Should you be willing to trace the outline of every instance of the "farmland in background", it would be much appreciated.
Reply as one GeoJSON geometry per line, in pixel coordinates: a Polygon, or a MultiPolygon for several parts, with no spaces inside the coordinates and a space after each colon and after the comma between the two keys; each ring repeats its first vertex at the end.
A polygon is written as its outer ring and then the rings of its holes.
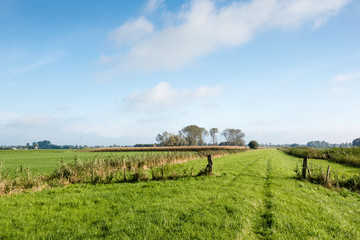
{"type": "Polygon", "coordinates": [[[76,158],[77,158],[83,161],[97,157],[101,157],[105,158],[113,155],[117,156],[132,155],[137,153],[95,153],[82,151],[68,150],[8,150],[0,151],[0,164],[4,170],[8,171],[10,174],[14,174],[16,168],[21,166],[25,168],[29,167],[32,173],[33,174],[50,173],[59,166],[62,161],[65,163],[72,162],[76,158]]]}

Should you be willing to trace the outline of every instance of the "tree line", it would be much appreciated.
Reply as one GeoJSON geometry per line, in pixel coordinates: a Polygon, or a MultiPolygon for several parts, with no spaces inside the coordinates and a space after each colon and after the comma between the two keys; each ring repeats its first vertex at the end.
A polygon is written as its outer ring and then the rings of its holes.
{"type": "Polygon", "coordinates": [[[333,144],[330,143],[325,141],[311,141],[306,144],[307,147],[316,148],[328,148],[341,147],[346,148],[354,146],[356,146],[356,144],[349,143],[333,144]]]}
{"type": "Polygon", "coordinates": [[[232,146],[244,146],[245,144],[244,139],[245,135],[240,129],[236,129],[228,128],[220,132],[218,128],[211,128],[208,132],[205,128],[194,125],[189,125],[178,131],[178,134],[170,133],[166,131],[156,136],[156,140],[159,146],[200,146],[209,145],[232,146]],[[225,138],[225,142],[218,143],[217,135],[220,134],[225,138]],[[205,139],[208,135],[212,138],[210,143],[206,143],[205,139]]]}

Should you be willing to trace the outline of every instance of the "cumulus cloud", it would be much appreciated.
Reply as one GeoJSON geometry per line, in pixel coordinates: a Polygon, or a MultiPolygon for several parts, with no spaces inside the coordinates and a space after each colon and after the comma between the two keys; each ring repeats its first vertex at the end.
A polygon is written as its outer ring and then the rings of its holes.
{"type": "Polygon", "coordinates": [[[142,40],[148,36],[152,33],[153,33],[154,28],[153,24],[143,17],[141,17],[136,20],[130,21],[124,24],[118,28],[109,33],[109,39],[113,41],[116,45],[118,47],[120,47],[133,44],[138,42],[138,41],[142,40]]]}
{"type": "MultiPolygon", "coordinates": [[[[288,30],[295,29],[309,23],[316,29],[323,24],[332,16],[337,14],[350,0],[264,0],[238,1],[218,7],[214,0],[192,0],[184,5],[179,12],[175,13],[170,21],[178,24],[166,24],[164,28],[154,31],[152,23],[142,17],[135,21],[126,23],[111,33],[111,38],[120,45],[127,44],[131,47],[118,58],[118,70],[146,70],[179,69],[199,58],[220,50],[226,48],[239,46],[251,40],[257,33],[273,29],[279,29],[288,30]]],[[[156,6],[160,1],[148,1],[149,6],[156,6]]]]}
{"type": "Polygon", "coordinates": [[[199,87],[192,91],[186,90],[178,90],[172,87],[168,82],[162,82],[153,88],[148,90],[134,92],[124,99],[124,103],[127,108],[133,110],[141,110],[162,109],[166,109],[174,107],[192,100],[199,99],[210,98],[221,95],[223,92],[223,88],[219,86],[211,87],[203,86],[199,87]]]}

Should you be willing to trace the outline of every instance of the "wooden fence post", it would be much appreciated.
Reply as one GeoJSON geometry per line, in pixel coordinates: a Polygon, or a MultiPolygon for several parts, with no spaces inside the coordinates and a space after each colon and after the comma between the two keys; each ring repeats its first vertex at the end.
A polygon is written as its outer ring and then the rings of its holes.
{"type": "Polygon", "coordinates": [[[164,179],[164,163],[162,166],[162,179],[164,179]]]}
{"type": "Polygon", "coordinates": [[[212,174],[213,165],[212,156],[210,153],[208,156],[207,174],[210,175],[212,174]]]}
{"type": "Polygon", "coordinates": [[[311,172],[308,166],[307,168],[310,179],[312,178],[311,172]]]}
{"type": "Polygon", "coordinates": [[[328,183],[330,172],[330,165],[329,165],[327,170],[326,179],[325,178],[326,182],[327,183],[328,183]]]}
{"type": "Polygon", "coordinates": [[[307,164],[308,156],[306,156],[305,158],[304,156],[303,163],[302,174],[302,178],[305,179],[306,178],[307,164]]]}

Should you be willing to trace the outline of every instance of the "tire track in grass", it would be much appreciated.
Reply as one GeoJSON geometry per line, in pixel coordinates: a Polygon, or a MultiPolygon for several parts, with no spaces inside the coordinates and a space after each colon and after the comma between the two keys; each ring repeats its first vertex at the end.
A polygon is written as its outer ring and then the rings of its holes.
{"type": "Polygon", "coordinates": [[[239,173],[235,175],[233,181],[236,181],[241,177],[245,175],[249,175],[249,171],[248,170],[253,168],[257,163],[258,165],[260,161],[264,158],[263,154],[261,155],[256,157],[247,163],[245,165],[245,163],[240,167],[237,168],[239,173]]]}
{"type": "Polygon", "coordinates": [[[273,195],[271,191],[272,167],[272,159],[268,156],[266,163],[266,173],[264,187],[264,204],[265,208],[262,214],[261,215],[261,219],[258,230],[258,234],[260,234],[261,238],[266,239],[272,239],[273,216],[273,205],[272,201],[273,199],[273,195]]]}

